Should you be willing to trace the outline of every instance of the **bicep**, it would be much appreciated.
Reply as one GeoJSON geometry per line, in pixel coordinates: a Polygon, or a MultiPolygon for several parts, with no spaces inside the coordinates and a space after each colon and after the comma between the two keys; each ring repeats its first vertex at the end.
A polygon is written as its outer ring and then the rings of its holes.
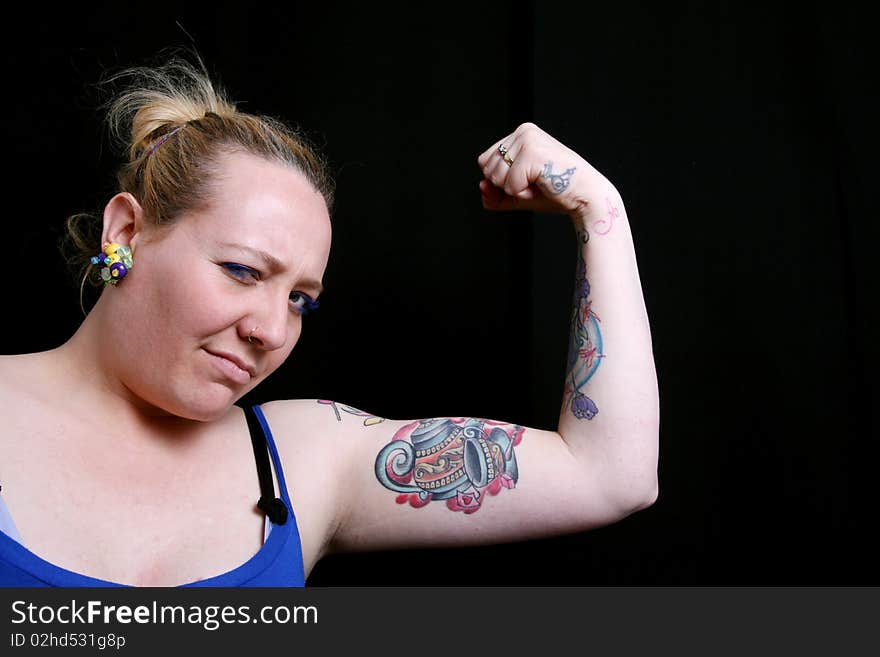
{"type": "Polygon", "coordinates": [[[408,421],[388,420],[364,414],[372,422],[348,422],[344,432],[345,455],[341,459],[342,511],[329,549],[336,552],[415,547],[433,547],[499,543],[575,532],[610,523],[624,515],[604,498],[595,466],[576,459],[558,433],[478,418],[448,417],[408,421]]]}

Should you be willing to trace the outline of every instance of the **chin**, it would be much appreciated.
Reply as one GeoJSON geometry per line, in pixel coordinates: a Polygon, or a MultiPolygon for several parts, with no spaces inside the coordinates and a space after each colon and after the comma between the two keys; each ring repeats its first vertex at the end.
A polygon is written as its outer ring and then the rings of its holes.
{"type": "Polygon", "coordinates": [[[220,384],[208,386],[212,390],[204,390],[202,395],[179,398],[173,406],[171,412],[179,417],[195,421],[208,422],[220,419],[226,415],[237,400],[245,394],[246,390],[237,394],[229,388],[220,384]]]}

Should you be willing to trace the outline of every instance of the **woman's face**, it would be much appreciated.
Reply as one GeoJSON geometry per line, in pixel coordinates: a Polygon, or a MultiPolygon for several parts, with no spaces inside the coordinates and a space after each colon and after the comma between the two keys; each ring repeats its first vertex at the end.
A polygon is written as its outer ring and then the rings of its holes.
{"type": "Polygon", "coordinates": [[[123,292],[119,299],[123,317],[110,329],[118,334],[112,344],[123,345],[126,353],[117,354],[124,384],[140,400],[175,415],[203,421],[221,417],[231,405],[283,363],[301,335],[304,307],[319,296],[331,242],[330,220],[324,199],[301,174],[279,164],[237,152],[224,157],[209,207],[183,215],[173,226],[134,238],[134,268],[112,293],[123,292]]]}

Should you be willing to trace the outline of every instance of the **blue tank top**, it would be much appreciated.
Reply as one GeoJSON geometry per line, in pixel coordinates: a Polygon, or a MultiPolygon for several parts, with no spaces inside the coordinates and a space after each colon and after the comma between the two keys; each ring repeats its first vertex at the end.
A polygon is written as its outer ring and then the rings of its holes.
{"type": "MultiPolygon", "coordinates": [[[[263,439],[269,449],[277,478],[281,500],[288,510],[287,520],[282,524],[266,521],[270,529],[262,547],[252,558],[236,568],[220,575],[182,585],[186,587],[300,587],[306,585],[299,534],[276,446],[270,429],[260,408],[257,404],[252,410],[263,432],[263,439]]],[[[0,498],[0,520],[6,519],[6,523],[0,523],[0,587],[119,587],[125,585],[86,576],[57,566],[41,558],[23,546],[15,533],[14,526],[0,498]]]]}

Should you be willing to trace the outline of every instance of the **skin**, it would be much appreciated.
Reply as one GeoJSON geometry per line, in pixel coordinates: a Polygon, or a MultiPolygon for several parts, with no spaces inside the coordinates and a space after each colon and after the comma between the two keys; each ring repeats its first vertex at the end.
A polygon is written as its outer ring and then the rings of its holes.
{"type": "Polygon", "coordinates": [[[58,350],[59,362],[69,371],[90,373],[78,380],[92,383],[103,407],[134,421],[151,422],[160,418],[211,421],[222,417],[235,401],[284,363],[301,335],[303,317],[290,306],[290,291],[302,291],[315,299],[328,260],[331,238],[330,219],[323,199],[298,171],[237,152],[224,158],[212,203],[162,230],[144,223],[142,209],[129,194],[118,194],[105,207],[103,240],[133,245],[135,269],[117,288],[108,288],[73,339],[58,350]],[[243,386],[220,375],[206,350],[233,353],[254,366],[256,376],[243,386]],[[272,271],[258,257],[223,244],[238,243],[268,252],[284,263],[284,269],[272,271]],[[244,282],[222,263],[239,263],[262,273],[259,282],[244,274],[244,282]],[[151,317],[149,322],[124,321],[126,317],[151,317]],[[258,327],[252,343],[247,340],[253,328],[258,327]]]}
{"type": "MultiPolygon", "coordinates": [[[[330,249],[330,226],[323,200],[296,171],[242,155],[225,160],[212,203],[161,232],[144,225],[139,206],[129,195],[119,194],[107,204],[103,239],[131,245],[136,257],[132,273],[116,288],[107,288],[79,331],[59,350],[0,359],[0,482],[25,544],[42,557],[66,568],[124,584],[166,586],[191,582],[228,571],[252,556],[262,543],[263,517],[254,507],[258,484],[243,414],[231,404],[281,365],[295,345],[304,321],[289,305],[288,294],[298,290],[316,298],[330,249]],[[206,349],[232,353],[254,365],[255,377],[244,385],[221,376],[206,349]],[[218,236],[272,252],[285,265],[269,271],[257,258],[217,243],[218,236]],[[260,279],[243,283],[223,268],[229,261],[262,270],[260,279]]],[[[577,358],[603,360],[600,374],[574,384],[602,410],[597,414],[574,413],[565,400],[557,431],[480,418],[385,419],[331,400],[278,400],[261,405],[275,438],[295,508],[306,576],[323,554],[356,550],[484,544],[583,531],[612,522],[653,503],[657,493],[658,402],[649,331],[627,219],[615,188],[583,159],[532,124],[524,124],[480,155],[482,205],[488,210],[520,210],[569,215],[579,234],[601,219],[613,220],[613,229],[577,241],[591,293],[575,297],[577,358]],[[462,444],[419,455],[433,429],[461,429],[462,444]],[[449,479],[460,450],[467,466],[467,482],[456,474],[454,498],[437,477],[449,479]],[[617,216],[604,214],[606,198],[619,208],[617,216]],[[505,143],[511,162],[506,162],[497,150],[505,143]],[[598,342],[598,311],[602,316],[602,345],[598,342]],[[400,459],[413,450],[412,467],[400,459]]]]}
{"type": "Polygon", "coordinates": [[[64,568],[103,579],[136,585],[174,585],[216,575],[250,558],[262,544],[263,516],[254,506],[259,487],[243,414],[233,403],[284,363],[301,334],[303,319],[290,304],[289,295],[299,289],[314,298],[325,269],[331,241],[330,220],[322,197],[299,172],[248,155],[234,154],[222,161],[216,193],[208,207],[182,216],[174,226],[157,230],[145,223],[140,205],[128,194],[116,194],[105,207],[102,240],[132,245],[134,269],[117,287],[108,287],[75,334],[56,350],[0,358],[0,473],[4,495],[25,544],[36,554],[64,568]],[[244,386],[224,377],[204,348],[229,352],[253,364],[256,375],[244,386]],[[287,266],[274,272],[252,255],[219,244],[220,239],[267,250],[287,266]],[[229,261],[261,270],[261,280],[241,282],[220,265],[229,261]],[[256,325],[253,343],[246,339],[256,325]]]}

